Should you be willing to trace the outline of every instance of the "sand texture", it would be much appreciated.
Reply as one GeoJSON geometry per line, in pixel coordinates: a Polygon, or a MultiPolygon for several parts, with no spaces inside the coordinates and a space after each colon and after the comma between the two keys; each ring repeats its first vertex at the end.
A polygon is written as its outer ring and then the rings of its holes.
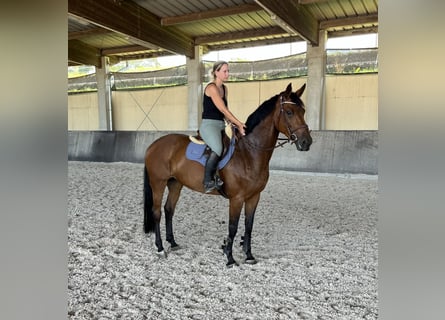
{"type": "MultiPolygon", "coordinates": [[[[167,258],[155,255],[154,234],[143,234],[143,164],[79,162],[69,161],[68,169],[68,319],[321,319],[378,319],[377,280],[378,248],[377,235],[377,201],[378,185],[376,176],[301,174],[273,170],[258,205],[252,236],[252,253],[259,262],[253,265],[245,264],[242,249],[238,244],[244,231],[244,221],[242,215],[234,247],[234,257],[240,265],[228,269],[221,247],[228,232],[228,200],[222,197],[200,194],[184,188],[173,220],[176,240],[182,249],[168,252],[167,258]]],[[[164,246],[168,247],[162,223],[164,246]]]]}

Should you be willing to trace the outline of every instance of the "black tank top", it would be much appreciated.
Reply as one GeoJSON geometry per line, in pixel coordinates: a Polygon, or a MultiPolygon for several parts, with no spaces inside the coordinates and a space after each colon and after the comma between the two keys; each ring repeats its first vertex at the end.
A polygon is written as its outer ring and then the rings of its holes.
{"type": "MultiPolygon", "coordinates": [[[[224,120],[224,115],[216,106],[211,98],[204,93],[203,104],[203,108],[202,117],[203,119],[224,120]]],[[[225,86],[224,85],[222,86],[224,94],[223,98],[222,98],[226,106],[228,105],[227,103],[225,90],[225,86]]]]}

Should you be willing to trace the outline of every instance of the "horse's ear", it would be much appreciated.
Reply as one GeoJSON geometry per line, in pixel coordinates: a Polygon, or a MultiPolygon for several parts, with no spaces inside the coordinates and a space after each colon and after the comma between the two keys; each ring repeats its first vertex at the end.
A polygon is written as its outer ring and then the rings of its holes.
{"type": "Polygon", "coordinates": [[[289,96],[291,94],[292,90],[292,83],[289,83],[287,87],[285,92],[286,96],[289,96]]]}
{"type": "Polygon", "coordinates": [[[296,93],[298,97],[302,97],[301,96],[303,93],[305,89],[306,85],[306,83],[302,85],[303,86],[294,93],[296,93]]]}

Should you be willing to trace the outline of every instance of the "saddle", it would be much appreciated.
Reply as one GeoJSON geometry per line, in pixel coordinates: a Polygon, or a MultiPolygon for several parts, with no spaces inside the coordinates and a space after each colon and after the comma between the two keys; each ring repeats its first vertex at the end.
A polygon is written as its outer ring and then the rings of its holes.
{"type": "MultiPolygon", "coordinates": [[[[211,150],[206,144],[203,140],[198,131],[196,135],[193,136],[189,135],[190,142],[186,150],[186,157],[187,159],[196,161],[200,163],[204,166],[209,155],[211,150]]],[[[222,169],[227,163],[230,159],[233,154],[234,150],[236,136],[233,132],[231,124],[227,124],[224,131],[226,133],[222,135],[223,149],[220,162],[218,164],[218,170],[222,169]]]]}
{"type": "MultiPolygon", "coordinates": [[[[194,136],[190,135],[189,138],[191,141],[197,144],[206,144],[200,135],[199,130],[198,130],[196,135],[194,136]]],[[[225,132],[225,136],[227,136],[230,141],[233,135],[233,128],[231,124],[229,122],[225,127],[224,134],[225,132]]],[[[223,147],[224,145],[224,135],[222,135],[223,137],[223,147]]]]}

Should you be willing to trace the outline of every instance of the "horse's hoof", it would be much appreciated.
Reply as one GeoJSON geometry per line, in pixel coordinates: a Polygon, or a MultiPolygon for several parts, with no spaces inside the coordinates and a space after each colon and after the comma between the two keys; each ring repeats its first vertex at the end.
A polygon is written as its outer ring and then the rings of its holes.
{"type": "Polygon", "coordinates": [[[170,251],[176,251],[182,248],[177,244],[170,246],[170,251]]]}
{"type": "Polygon", "coordinates": [[[167,252],[164,250],[160,251],[157,251],[156,253],[159,258],[167,258],[167,252]]]}
{"type": "Polygon", "coordinates": [[[245,262],[247,264],[252,265],[257,263],[257,260],[254,258],[250,259],[246,259],[245,262]]]}
{"type": "Polygon", "coordinates": [[[233,259],[229,261],[228,261],[226,265],[228,268],[232,268],[234,266],[239,266],[239,264],[233,259]]]}

